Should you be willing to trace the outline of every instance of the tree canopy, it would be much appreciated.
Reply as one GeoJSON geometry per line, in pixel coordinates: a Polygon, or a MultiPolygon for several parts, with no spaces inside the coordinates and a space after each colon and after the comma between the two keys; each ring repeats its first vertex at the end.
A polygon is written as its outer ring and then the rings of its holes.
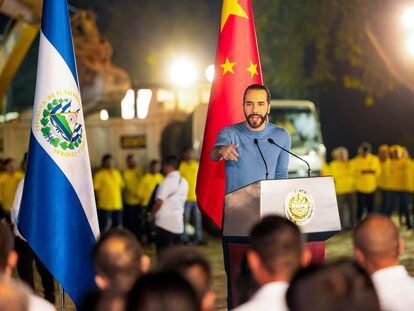
{"type": "Polygon", "coordinates": [[[414,88],[411,83],[413,75],[407,68],[413,68],[413,62],[403,53],[404,35],[399,19],[407,1],[399,0],[316,0],[312,1],[300,0],[261,0],[254,2],[254,7],[264,76],[271,88],[281,97],[311,97],[320,95],[332,82],[340,82],[345,88],[358,90],[366,95],[366,104],[370,106],[375,98],[380,98],[398,86],[405,86],[414,96],[414,88]]]}

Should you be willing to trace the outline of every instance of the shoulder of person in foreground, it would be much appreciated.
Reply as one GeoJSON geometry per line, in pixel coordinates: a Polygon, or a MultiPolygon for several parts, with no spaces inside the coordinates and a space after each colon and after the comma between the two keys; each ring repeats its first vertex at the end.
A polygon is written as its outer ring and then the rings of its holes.
{"type": "Polygon", "coordinates": [[[53,305],[48,301],[38,296],[33,293],[30,293],[28,299],[29,297],[29,311],[55,311],[56,309],[54,305],[53,305]]]}

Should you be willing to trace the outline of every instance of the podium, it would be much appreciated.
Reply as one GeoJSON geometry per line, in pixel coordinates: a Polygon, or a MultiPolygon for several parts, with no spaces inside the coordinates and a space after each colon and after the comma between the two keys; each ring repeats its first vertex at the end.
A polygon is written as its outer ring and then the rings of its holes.
{"type": "Polygon", "coordinates": [[[235,279],[244,256],[248,248],[247,242],[249,233],[253,225],[266,215],[277,215],[287,218],[298,225],[312,254],[312,262],[323,262],[325,255],[325,241],[337,233],[341,228],[333,177],[300,178],[280,180],[262,180],[233,191],[225,196],[223,223],[223,247],[224,259],[229,282],[228,287],[229,302],[233,302],[232,306],[235,307],[235,279]]]}

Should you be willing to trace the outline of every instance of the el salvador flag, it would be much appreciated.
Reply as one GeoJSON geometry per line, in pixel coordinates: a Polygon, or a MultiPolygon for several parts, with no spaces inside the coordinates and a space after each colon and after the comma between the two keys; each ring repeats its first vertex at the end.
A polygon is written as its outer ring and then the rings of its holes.
{"type": "Polygon", "coordinates": [[[67,0],[44,0],[42,18],[35,99],[29,149],[28,161],[21,205],[17,221],[19,230],[36,254],[62,286],[76,304],[79,304],[86,293],[95,287],[92,259],[92,249],[99,232],[87,143],[70,25],[67,0]]]}

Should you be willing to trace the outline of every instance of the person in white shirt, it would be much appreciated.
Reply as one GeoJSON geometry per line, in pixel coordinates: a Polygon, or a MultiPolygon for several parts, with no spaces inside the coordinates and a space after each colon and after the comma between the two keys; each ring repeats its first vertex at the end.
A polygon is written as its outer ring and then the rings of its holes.
{"type": "Polygon", "coordinates": [[[399,257],[403,252],[403,241],[395,224],[387,217],[380,215],[371,215],[366,218],[355,228],[353,239],[355,257],[367,270],[370,273],[379,298],[382,310],[393,310],[398,311],[413,310],[414,306],[414,278],[410,277],[406,269],[399,261],[399,257]]]}
{"type": "Polygon", "coordinates": [[[165,248],[174,244],[178,244],[184,231],[184,222],[183,217],[184,211],[184,207],[187,197],[189,187],[187,181],[183,178],[181,176],[178,170],[180,162],[176,156],[168,156],[163,162],[163,171],[166,177],[160,184],[156,193],[156,200],[151,212],[150,213],[149,218],[155,218],[156,235],[155,240],[157,255],[165,248]]]}
{"type": "MultiPolygon", "coordinates": [[[[15,241],[14,248],[18,255],[19,259],[17,263],[17,271],[21,280],[25,282],[35,292],[34,272],[33,267],[33,261],[34,261],[41,278],[42,285],[44,292],[44,298],[52,304],[55,304],[55,292],[54,279],[52,275],[34,253],[25,239],[20,233],[17,227],[17,220],[20,208],[24,183],[24,177],[19,183],[15,194],[13,204],[11,208],[11,222],[13,225],[13,230],[15,237],[15,241]]],[[[22,170],[25,171],[27,162],[27,152],[25,154],[21,164],[22,170]]]]}
{"type": "Polygon", "coordinates": [[[265,216],[259,223],[255,225],[251,231],[249,241],[251,248],[247,254],[247,261],[255,281],[261,286],[257,292],[253,295],[249,301],[236,308],[237,311],[258,311],[276,310],[280,311],[287,310],[285,299],[285,295],[291,279],[293,275],[300,266],[305,266],[309,264],[311,258],[310,251],[305,248],[300,230],[297,226],[288,220],[279,216],[265,216]]]}

